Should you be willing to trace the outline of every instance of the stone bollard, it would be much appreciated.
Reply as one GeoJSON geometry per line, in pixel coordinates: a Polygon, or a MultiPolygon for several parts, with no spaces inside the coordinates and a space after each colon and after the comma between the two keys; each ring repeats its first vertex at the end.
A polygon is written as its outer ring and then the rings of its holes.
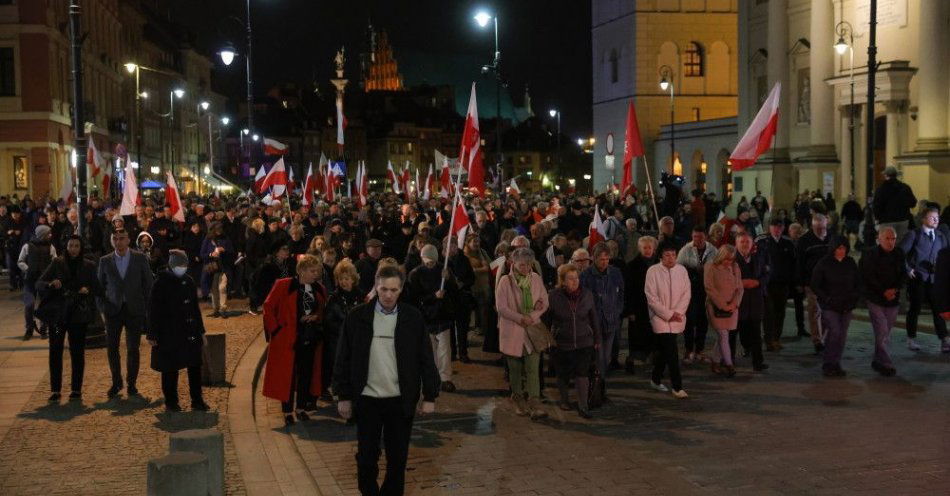
{"type": "Polygon", "coordinates": [[[223,383],[226,379],[225,374],[226,348],[226,336],[223,332],[222,333],[206,334],[207,344],[203,347],[202,380],[202,384],[206,386],[223,383]]]}
{"type": "Polygon", "coordinates": [[[209,496],[220,496],[224,494],[224,455],[223,436],[221,432],[211,429],[196,429],[183,431],[171,434],[169,445],[170,452],[193,452],[203,454],[207,459],[207,487],[209,496]]]}
{"type": "Polygon", "coordinates": [[[179,451],[171,453],[163,457],[150,460],[148,464],[147,475],[147,496],[206,496],[208,492],[208,460],[206,456],[200,453],[179,451]]]}

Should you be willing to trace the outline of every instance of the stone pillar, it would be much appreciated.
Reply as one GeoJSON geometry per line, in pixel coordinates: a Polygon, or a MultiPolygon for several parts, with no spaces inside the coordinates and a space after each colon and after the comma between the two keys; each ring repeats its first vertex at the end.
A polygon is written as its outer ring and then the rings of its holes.
{"type": "Polygon", "coordinates": [[[173,452],[163,457],[150,460],[147,467],[147,496],[206,496],[208,492],[208,460],[204,455],[192,452],[173,452]]]}
{"type": "Polygon", "coordinates": [[[852,194],[857,187],[857,184],[852,185],[851,160],[852,153],[851,148],[851,143],[852,137],[849,128],[849,115],[852,108],[848,105],[840,106],[840,117],[841,121],[840,126],[841,131],[840,148],[839,154],[841,158],[840,167],[840,174],[842,186],[839,198],[845,198],[848,194],[852,194]]]}
{"type": "Polygon", "coordinates": [[[896,165],[896,157],[902,154],[900,135],[901,125],[901,112],[903,108],[903,102],[890,101],[886,103],[886,162],[885,166],[896,165]]]}
{"type": "Polygon", "coordinates": [[[948,108],[950,106],[950,73],[947,69],[947,62],[950,58],[950,34],[947,28],[947,18],[948,6],[946,1],[921,1],[919,5],[920,13],[919,41],[918,100],[918,132],[917,149],[921,151],[932,150],[946,150],[948,146],[948,108]]]}
{"type": "Polygon", "coordinates": [[[207,488],[209,496],[222,496],[224,492],[224,454],[223,435],[218,431],[211,429],[187,430],[171,434],[169,442],[169,449],[170,453],[185,452],[199,453],[207,458],[207,488]]]}
{"type": "Polygon", "coordinates": [[[203,350],[202,373],[202,385],[209,386],[223,383],[226,379],[226,335],[223,333],[209,333],[205,335],[206,339],[206,344],[203,350]]]}
{"type": "Polygon", "coordinates": [[[788,0],[769,0],[768,5],[768,36],[767,49],[768,53],[767,66],[768,92],[777,81],[782,83],[781,101],[778,127],[774,145],[776,156],[786,156],[788,152],[789,140],[789,99],[788,95],[790,90],[788,78],[789,69],[788,58],[788,0]]]}
{"type": "MultiPolygon", "coordinates": [[[[834,88],[826,83],[826,80],[834,75],[834,52],[833,48],[834,20],[832,0],[811,0],[810,37],[811,47],[809,52],[810,70],[810,111],[811,115],[810,130],[810,147],[809,156],[834,157],[834,88]]],[[[772,58],[771,48],[768,56],[772,58]]]]}

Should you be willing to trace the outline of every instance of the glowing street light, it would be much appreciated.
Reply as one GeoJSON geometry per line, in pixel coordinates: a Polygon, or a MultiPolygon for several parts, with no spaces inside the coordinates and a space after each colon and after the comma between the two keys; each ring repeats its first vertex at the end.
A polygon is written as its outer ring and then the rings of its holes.
{"type": "Polygon", "coordinates": [[[149,95],[148,91],[143,91],[138,95],[143,99],[148,99],[149,95]]]}
{"type": "Polygon", "coordinates": [[[244,128],[242,131],[242,132],[244,135],[248,135],[250,131],[249,130],[248,128],[244,128]]]}
{"type": "Polygon", "coordinates": [[[259,136],[258,134],[254,134],[253,136],[252,134],[252,140],[256,142],[257,141],[258,141],[260,137],[259,136]]]}
{"type": "Polygon", "coordinates": [[[222,115],[221,120],[222,125],[227,126],[228,126],[230,122],[230,118],[227,116],[223,116],[222,115]]]}
{"type": "Polygon", "coordinates": [[[219,52],[220,58],[224,65],[229,67],[237,55],[233,48],[226,47],[219,52]]]}
{"type": "Polygon", "coordinates": [[[479,26],[483,28],[487,26],[490,21],[492,20],[493,16],[484,11],[480,11],[473,17],[479,26]]]}
{"type": "Polygon", "coordinates": [[[210,106],[210,103],[207,101],[202,101],[200,104],[201,109],[204,110],[208,110],[210,106]]]}
{"type": "Polygon", "coordinates": [[[183,98],[184,94],[185,94],[185,90],[180,88],[177,88],[173,90],[173,94],[179,99],[183,98]]]}
{"type": "Polygon", "coordinates": [[[130,62],[125,64],[124,65],[126,69],[129,74],[134,74],[137,69],[138,69],[138,65],[134,63],[130,62]]]}

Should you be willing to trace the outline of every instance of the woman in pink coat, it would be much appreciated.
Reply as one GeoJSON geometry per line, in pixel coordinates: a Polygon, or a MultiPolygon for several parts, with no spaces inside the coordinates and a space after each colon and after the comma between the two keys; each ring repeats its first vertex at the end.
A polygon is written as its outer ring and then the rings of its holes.
{"type": "Polygon", "coordinates": [[[519,415],[529,415],[534,419],[545,417],[546,414],[540,405],[540,379],[539,372],[540,350],[533,349],[527,337],[525,328],[538,323],[548,307],[548,296],[540,275],[531,270],[535,261],[533,252],[527,248],[518,248],[512,255],[512,271],[499,279],[495,294],[495,301],[498,313],[500,349],[507,359],[512,396],[515,412],[519,415]],[[522,380],[527,382],[528,401],[525,402],[522,380]]]}
{"type": "Polygon", "coordinates": [[[736,251],[733,245],[723,244],[712,262],[706,265],[704,275],[704,281],[707,297],[707,309],[710,323],[719,335],[719,361],[712,364],[713,372],[731,377],[735,375],[731,350],[735,345],[735,339],[738,322],[738,310],[743,294],[743,288],[740,269],[735,262],[736,251]]]}

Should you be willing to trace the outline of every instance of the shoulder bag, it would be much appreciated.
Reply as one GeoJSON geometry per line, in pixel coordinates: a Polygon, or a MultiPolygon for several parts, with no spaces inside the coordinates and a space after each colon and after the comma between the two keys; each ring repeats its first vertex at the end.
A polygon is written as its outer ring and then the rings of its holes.
{"type": "MultiPolygon", "coordinates": [[[[546,324],[539,320],[539,321],[531,325],[525,327],[526,338],[534,351],[541,352],[545,351],[555,346],[556,344],[552,335],[546,324]]],[[[519,298],[521,294],[521,289],[516,285],[514,274],[507,274],[512,287],[513,293],[517,306],[520,308],[519,298]]]]}

